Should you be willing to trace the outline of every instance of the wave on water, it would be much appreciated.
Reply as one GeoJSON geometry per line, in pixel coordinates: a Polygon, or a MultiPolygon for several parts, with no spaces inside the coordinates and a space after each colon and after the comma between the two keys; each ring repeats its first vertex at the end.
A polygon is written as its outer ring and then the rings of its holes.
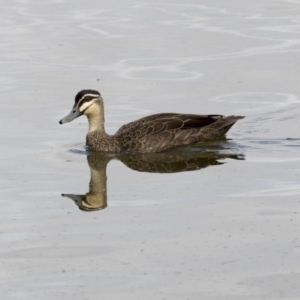
{"type": "Polygon", "coordinates": [[[68,149],[69,152],[82,155],[88,155],[89,153],[88,147],[83,143],[78,143],[69,145],[64,146],[68,149]]]}

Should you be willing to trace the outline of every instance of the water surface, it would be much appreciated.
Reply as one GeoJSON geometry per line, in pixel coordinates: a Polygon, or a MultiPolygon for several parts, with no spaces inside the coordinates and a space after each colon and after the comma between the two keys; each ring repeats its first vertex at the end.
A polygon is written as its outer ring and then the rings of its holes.
{"type": "Polygon", "coordinates": [[[2,147],[1,156],[0,297],[7,300],[42,299],[170,299],[246,300],[251,299],[298,299],[300,293],[299,282],[299,198],[300,190],[299,83],[299,2],[286,0],[270,1],[163,1],[159,3],[120,1],[111,2],[62,0],[45,3],[33,0],[4,0],[1,4],[1,33],[0,75],[2,147]],[[107,132],[114,133],[122,124],[152,113],[169,112],[247,115],[230,130],[227,141],[220,141],[156,156],[130,155],[117,157],[86,153],[84,146],[87,122],[83,117],[61,127],[58,122],[71,108],[75,94],[82,88],[98,89],[104,98],[107,132]]]}

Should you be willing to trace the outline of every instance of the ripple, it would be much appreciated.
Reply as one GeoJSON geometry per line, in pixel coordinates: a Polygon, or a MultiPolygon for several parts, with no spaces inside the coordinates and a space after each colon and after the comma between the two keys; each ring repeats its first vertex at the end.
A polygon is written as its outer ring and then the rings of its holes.
{"type": "Polygon", "coordinates": [[[299,98],[295,94],[279,93],[272,93],[274,92],[266,93],[258,93],[260,92],[253,93],[234,93],[220,96],[212,98],[210,101],[223,103],[236,105],[239,104],[238,110],[240,114],[257,113],[263,114],[264,113],[270,114],[271,111],[277,111],[295,104],[299,104],[300,102],[299,98]],[[245,107],[241,107],[240,104],[245,105],[245,107]]]}
{"type": "Polygon", "coordinates": [[[187,59],[171,58],[150,58],[146,57],[146,58],[133,59],[123,60],[120,61],[112,67],[108,67],[115,69],[120,77],[128,79],[153,80],[157,80],[161,81],[168,80],[173,81],[192,80],[201,78],[203,74],[199,72],[195,72],[186,70],[184,65],[187,63],[187,59]]]}
{"type": "Polygon", "coordinates": [[[265,189],[258,189],[254,191],[249,191],[241,193],[234,194],[228,195],[223,195],[223,197],[271,197],[288,196],[292,196],[299,195],[299,184],[285,184],[287,185],[281,184],[283,185],[275,188],[265,189]]]}
{"type": "Polygon", "coordinates": [[[64,146],[68,149],[69,152],[82,155],[88,155],[89,151],[88,152],[88,147],[83,143],[75,143],[77,144],[68,145],[64,146]]]}
{"type": "Polygon", "coordinates": [[[300,161],[299,153],[300,143],[300,139],[295,138],[286,138],[281,138],[245,138],[241,141],[247,154],[255,154],[255,158],[251,155],[247,155],[247,162],[259,162],[266,163],[264,162],[280,163],[285,162],[300,161]]]}
{"type": "Polygon", "coordinates": [[[141,206],[158,205],[162,203],[156,200],[144,200],[134,201],[130,200],[128,201],[113,201],[108,205],[113,206],[119,207],[122,206],[141,206]]]}

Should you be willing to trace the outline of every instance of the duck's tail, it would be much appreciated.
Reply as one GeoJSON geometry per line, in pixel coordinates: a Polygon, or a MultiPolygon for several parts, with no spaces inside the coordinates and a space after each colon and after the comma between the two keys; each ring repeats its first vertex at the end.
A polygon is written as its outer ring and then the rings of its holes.
{"type": "Polygon", "coordinates": [[[243,116],[235,116],[234,115],[230,116],[224,117],[211,124],[206,127],[208,129],[213,129],[213,130],[218,132],[220,136],[222,136],[226,134],[229,130],[239,119],[243,119],[245,117],[243,116]]]}

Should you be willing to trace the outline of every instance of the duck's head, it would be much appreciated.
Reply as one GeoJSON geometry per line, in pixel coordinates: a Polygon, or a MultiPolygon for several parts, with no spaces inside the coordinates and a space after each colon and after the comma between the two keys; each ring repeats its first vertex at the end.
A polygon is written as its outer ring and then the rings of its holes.
{"type": "Polygon", "coordinates": [[[75,98],[75,103],[70,113],[65,117],[58,122],[61,124],[69,122],[70,122],[76,118],[84,114],[88,114],[96,105],[94,104],[99,104],[102,102],[102,98],[99,92],[95,90],[80,90],[82,91],[78,92],[75,98]]]}

